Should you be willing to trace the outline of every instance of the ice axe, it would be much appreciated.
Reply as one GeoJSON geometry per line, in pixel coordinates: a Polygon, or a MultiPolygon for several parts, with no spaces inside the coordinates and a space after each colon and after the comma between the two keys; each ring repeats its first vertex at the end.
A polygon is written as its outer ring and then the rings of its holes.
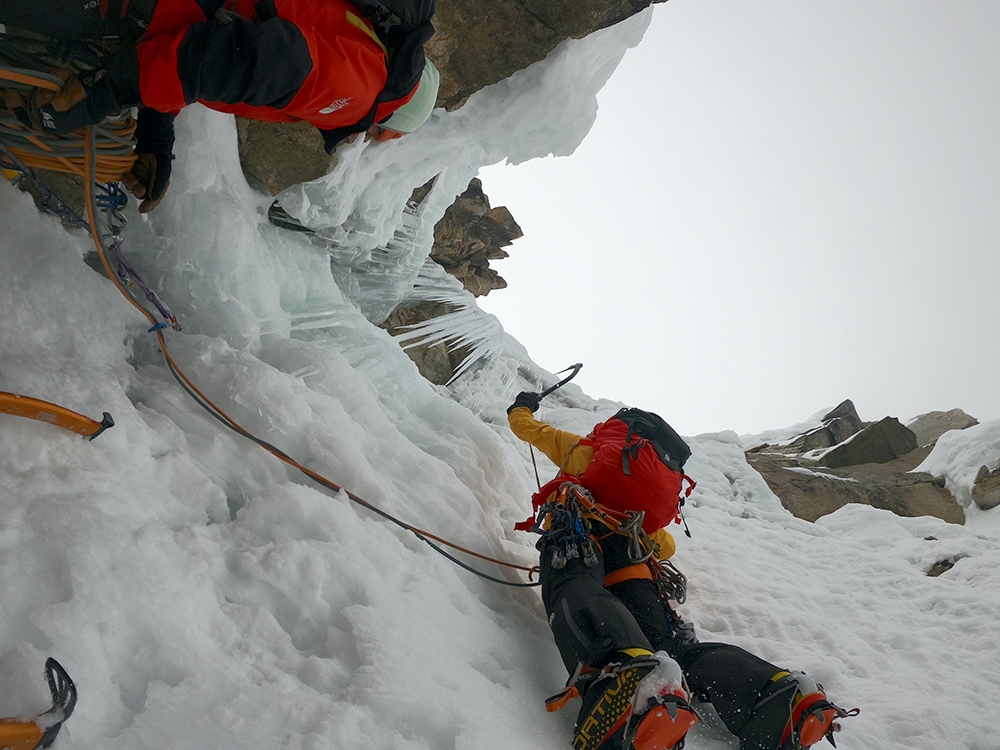
{"type": "MultiPolygon", "coordinates": [[[[537,394],[538,403],[546,396],[552,393],[571,381],[583,367],[583,363],[577,363],[555,374],[558,375],[566,372],[570,372],[570,374],[552,386],[537,394]]],[[[529,449],[537,485],[541,490],[541,484],[536,460],[534,452],[534,447],[529,444],[529,449]]]]}
{"type": "Polygon", "coordinates": [[[569,375],[552,386],[538,394],[539,400],[550,394],[565,385],[573,379],[583,367],[583,363],[578,363],[556,373],[556,375],[571,371],[569,375]]]}
{"type": "Polygon", "coordinates": [[[77,701],[77,689],[63,667],[53,657],[46,660],[46,677],[54,705],[49,710],[32,720],[24,720],[17,718],[0,719],[0,748],[15,750],[33,750],[37,748],[48,748],[54,741],[62,725],[71,716],[77,701]]]}

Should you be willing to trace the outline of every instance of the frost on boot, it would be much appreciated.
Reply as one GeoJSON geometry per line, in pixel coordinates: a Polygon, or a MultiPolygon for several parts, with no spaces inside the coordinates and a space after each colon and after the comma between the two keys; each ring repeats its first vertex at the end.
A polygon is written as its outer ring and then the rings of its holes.
{"type": "Polygon", "coordinates": [[[625,734],[634,750],[665,750],[682,748],[686,734],[698,721],[689,703],[689,696],[680,667],[665,651],[659,651],[654,656],[659,665],[640,681],[634,701],[633,715],[625,734]]]}
{"type": "Polygon", "coordinates": [[[623,737],[626,724],[631,716],[636,693],[641,679],[656,667],[658,662],[646,651],[646,655],[630,658],[623,662],[610,664],[603,669],[601,677],[588,686],[578,719],[573,741],[574,750],[620,750],[623,746],[623,737]]]}

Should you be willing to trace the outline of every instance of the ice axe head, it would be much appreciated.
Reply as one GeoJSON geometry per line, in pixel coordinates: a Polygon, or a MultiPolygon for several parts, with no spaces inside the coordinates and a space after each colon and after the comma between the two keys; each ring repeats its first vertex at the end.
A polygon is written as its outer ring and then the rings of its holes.
{"type": "Polygon", "coordinates": [[[543,398],[571,381],[583,367],[583,363],[577,363],[555,374],[559,375],[565,372],[572,371],[568,376],[549,388],[539,394],[539,399],[543,398]]]}
{"type": "Polygon", "coordinates": [[[22,721],[15,719],[0,719],[0,747],[12,750],[33,750],[37,748],[48,748],[54,741],[62,725],[71,716],[77,701],[77,689],[63,667],[53,657],[46,660],[46,676],[54,706],[32,721],[22,721]]]}

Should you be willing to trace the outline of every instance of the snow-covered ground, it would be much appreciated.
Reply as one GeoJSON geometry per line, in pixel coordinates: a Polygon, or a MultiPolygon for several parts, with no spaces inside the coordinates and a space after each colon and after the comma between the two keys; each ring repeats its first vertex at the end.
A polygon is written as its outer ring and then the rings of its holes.
{"type": "MultiPolygon", "coordinates": [[[[56,749],[424,748],[466,750],[568,747],[573,710],[547,715],[541,702],[565,680],[535,589],[507,587],[475,577],[435,553],[416,537],[316,485],[202,412],[167,373],[147,324],[86,261],[90,240],[37,213],[29,198],[2,182],[0,196],[0,389],[47,399],[97,418],[108,410],[117,425],[92,443],[43,423],[0,415],[0,717],[30,714],[48,707],[41,671],[46,656],[56,656],[78,683],[81,702],[57,741],[56,749]]],[[[422,132],[388,145],[352,145],[336,173],[285,201],[325,234],[311,239],[275,229],[262,216],[270,199],[249,189],[238,167],[232,119],[191,107],[179,119],[178,159],[168,199],[147,221],[132,214],[126,249],[185,326],[166,337],[172,354],[199,388],[244,426],[311,468],[410,523],[488,555],[531,566],[534,538],[511,528],[528,513],[534,479],[529,452],[508,431],[503,412],[516,392],[554,382],[493,319],[470,308],[454,325],[492,354],[445,389],[427,384],[394,340],[371,322],[413,291],[434,222],[480,166],[501,159],[569,152],[584,134],[594,95],[626,47],[639,41],[645,17],[566,46],[545,63],[476,96],[456,114],[438,114],[422,132]],[[410,190],[438,172],[443,176],[409,228],[403,209],[410,190]]],[[[688,471],[699,483],[685,513],[694,538],[679,535],[676,562],[691,582],[684,616],[697,624],[702,639],[733,642],[781,665],[811,672],[841,706],[862,708],[837,739],[843,750],[1000,749],[993,713],[1000,687],[1000,515],[980,512],[973,527],[849,506],[812,524],[792,518],[746,461],[735,433],[694,436],[688,471]],[[941,558],[957,562],[939,578],[924,575],[941,558]]],[[[582,433],[619,406],[569,386],[546,401],[539,416],[582,433]]],[[[997,425],[991,423],[927,458],[954,483],[965,482],[962,456],[996,447],[997,425]]],[[[689,736],[689,750],[733,748],[725,732],[700,726],[689,736]]],[[[475,567],[515,583],[520,575],[471,559],[475,567]]]]}

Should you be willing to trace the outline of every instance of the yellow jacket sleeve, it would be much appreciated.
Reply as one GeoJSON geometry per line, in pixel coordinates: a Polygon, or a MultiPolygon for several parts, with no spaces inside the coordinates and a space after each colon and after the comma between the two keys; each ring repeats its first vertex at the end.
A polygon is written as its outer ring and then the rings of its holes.
{"type": "Polygon", "coordinates": [[[651,534],[649,538],[652,542],[658,546],[659,552],[656,559],[665,560],[673,556],[676,549],[676,545],[672,536],[664,527],[651,534]]]}
{"type": "Polygon", "coordinates": [[[582,437],[571,432],[560,430],[535,419],[528,407],[519,407],[508,413],[508,420],[511,430],[517,437],[538,449],[557,466],[563,467],[564,472],[574,475],[580,475],[593,456],[593,447],[577,445],[582,437]]]}

